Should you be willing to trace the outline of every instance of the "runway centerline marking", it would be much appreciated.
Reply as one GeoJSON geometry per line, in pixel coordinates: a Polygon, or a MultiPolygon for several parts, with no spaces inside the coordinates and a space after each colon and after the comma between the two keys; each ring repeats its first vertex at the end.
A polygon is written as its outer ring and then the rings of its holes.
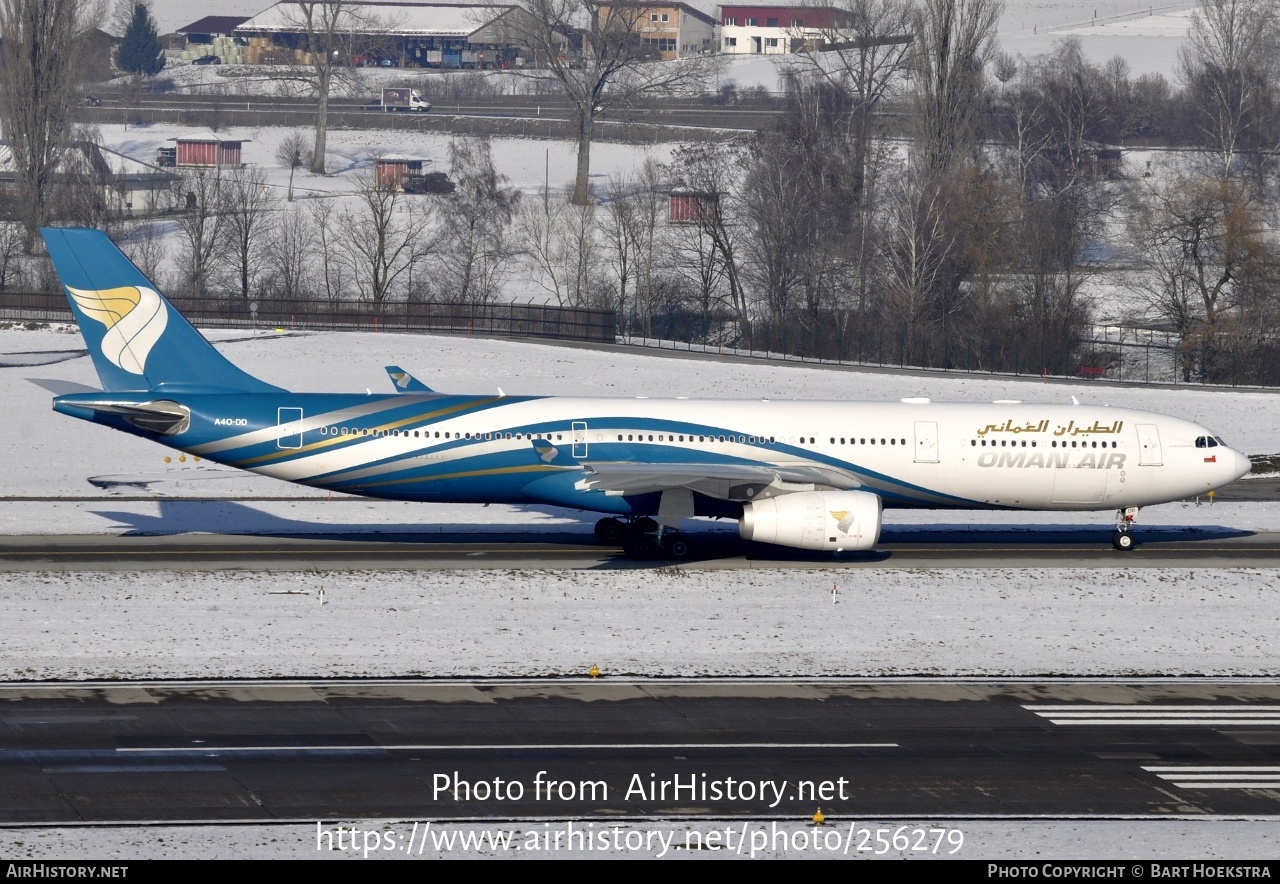
{"type": "Polygon", "coordinates": [[[243,752],[368,751],[372,750],[395,751],[457,751],[556,750],[677,749],[682,750],[715,749],[836,749],[899,748],[897,743],[640,743],[578,744],[561,743],[557,744],[460,744],[438,745],[430,744],[287,746],[246,746],[224,747],[208,745],[172,747],[116,747],[117,753],[170,753],[179,754],[243,752]]]}

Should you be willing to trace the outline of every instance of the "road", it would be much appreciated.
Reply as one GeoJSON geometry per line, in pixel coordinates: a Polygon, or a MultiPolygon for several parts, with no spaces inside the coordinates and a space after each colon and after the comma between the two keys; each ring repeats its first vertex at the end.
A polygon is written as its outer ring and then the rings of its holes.
{"type": "Polygon", "coordinates": [[[1280,809],[1280,681],[1087,681],[756,680],[383,681],[132,683],[0,685],[0,822],[394,819],[648,818],[695,817],[806,818],[818,809],[847,819],[1167,816],[1173,814],[1276,814],[1280,809]]]}

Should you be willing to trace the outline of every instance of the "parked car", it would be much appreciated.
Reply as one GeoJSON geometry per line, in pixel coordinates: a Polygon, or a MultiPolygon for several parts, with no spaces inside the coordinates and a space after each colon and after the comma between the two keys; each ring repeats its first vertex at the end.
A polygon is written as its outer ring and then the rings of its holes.
{"type": "Polygon", "coordinates": [[[163,167],[172,167],[176,166],[176,147],[160,147],[157,151],[155,161],[155,165],[163,167]]]}
{"type": "Polygon", "coordinates": [[[212,65],[221,64],[222,62],[221,57],[214,55],[204,55],[193,60],[192,64],[197,65],[212,65]]]}

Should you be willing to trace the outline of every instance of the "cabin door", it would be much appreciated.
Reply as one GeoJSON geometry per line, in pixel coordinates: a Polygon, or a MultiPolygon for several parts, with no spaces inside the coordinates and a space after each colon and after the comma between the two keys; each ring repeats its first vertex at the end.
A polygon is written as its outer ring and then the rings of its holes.
{"type": "Polygon", "coordinates": [[[579,460],[587,458],[588,454],[587,422],[578,421],[571,424],[572,436],[572,457],[579,460]]]}
{"type": "Polygon", "coordinates": [[[1139,465],[1162,465],[1162,459],[1161,444],[1157,424],[1136,424],[1140,448],[1139,465]]]}
{"type": "Polygon", "coordinates": [[[914,423],[915,447],[915,454],[914,459],[916,463],[938,463],[938,434],[936,422],[919,421],[914,423]]]}
{"type": "Polygon", "coordinates": [[[279,407],[278,414],[277,447],[281,449],[300,449],[303,444],[303,412],[302,408],[284,407],[279,407]]]}

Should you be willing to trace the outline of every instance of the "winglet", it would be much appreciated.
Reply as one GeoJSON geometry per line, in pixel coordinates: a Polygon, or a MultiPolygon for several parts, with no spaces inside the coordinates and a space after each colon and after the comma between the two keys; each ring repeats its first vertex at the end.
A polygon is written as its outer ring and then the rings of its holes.
{"type": "Polygon", "coordinates": [[[408,372],[397,366],[386,366],[385,369],[396,388],[397,392],[429,393],[436,392],[415,378],[408,372]]]}
{"type": "Polygon", "coordinates": [[[543,462],[557,466],[577,465],[579,461],[571,457],[549,441],[544,439],[535,439],[531,441],[532,446],[543,462]]]}

